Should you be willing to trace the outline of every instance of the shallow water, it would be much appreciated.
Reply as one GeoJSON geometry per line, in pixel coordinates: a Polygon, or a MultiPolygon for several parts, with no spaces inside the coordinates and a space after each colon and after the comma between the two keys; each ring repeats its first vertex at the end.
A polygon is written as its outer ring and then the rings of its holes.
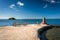
{"type": "MultiPolygon", "coordinates": [[[[0,26],[5,26],[6,25],[11,26],[15,21],[17,25],[18,21],[20,24],[24,24],[25,21],[27,24],[36,24],[38,21],[38,24],[40,24],[42,20],[40,19],[23,19],[11,20],[4,19],[0,19],[0,26]]],[[[60,19],[47,19],[46,22],[51,25],[59,25],[60,27],[60,19]]]]}

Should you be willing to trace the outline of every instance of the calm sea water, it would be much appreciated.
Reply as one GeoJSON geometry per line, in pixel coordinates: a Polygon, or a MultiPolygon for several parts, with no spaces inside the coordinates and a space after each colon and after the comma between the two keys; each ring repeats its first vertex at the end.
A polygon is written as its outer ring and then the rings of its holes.
{"type": "MultiPolygon", "coordinates": [[[[42,20],[40,19],[23,19],[11,20],[4,19],[0,19],[0,26],[7,26],[5,25],[9,26],[13,25],[14,22],[16,22],[16,24],[21,23],[19,24],[24,24],[25,21],[27,24],[34,24],[38,23],[36,22],[41,23],[42,20]]],[[[60,27],[60,19],[46,19],[46,22],[51,25],[59,25],[60,27]]]]}

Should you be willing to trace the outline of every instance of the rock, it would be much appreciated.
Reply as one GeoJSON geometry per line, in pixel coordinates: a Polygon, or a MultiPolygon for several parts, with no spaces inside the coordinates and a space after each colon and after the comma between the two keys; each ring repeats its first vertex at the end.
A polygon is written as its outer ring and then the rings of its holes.
{"type": "Polygon", "coordinates": [[[12,17],[7,20],[17,20],[13,17],[12,17]]]}

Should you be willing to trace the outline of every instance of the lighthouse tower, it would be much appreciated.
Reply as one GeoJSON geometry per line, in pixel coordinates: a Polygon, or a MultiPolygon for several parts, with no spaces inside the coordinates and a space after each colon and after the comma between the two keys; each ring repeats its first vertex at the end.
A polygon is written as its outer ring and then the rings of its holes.
{"type": "Polygon", "coordinates": [[[41,24],[39,25],[44,26],[48,26],[47,22],[46,24],[46,19],[45,16],[42,20],[41,24]]]}
{"type": "Polygon", "coordinates": [[[42,20],[42,24],[48,24],[46,22],[46,18],[44,17],[42,20]]]}

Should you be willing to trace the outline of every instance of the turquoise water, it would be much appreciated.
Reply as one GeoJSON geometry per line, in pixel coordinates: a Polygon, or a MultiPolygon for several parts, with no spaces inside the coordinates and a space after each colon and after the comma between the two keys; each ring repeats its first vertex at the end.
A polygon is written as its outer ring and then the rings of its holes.
{"type": "MultiPolygon", "coordinates": [[[[42,20],[40,19],[23,19],[11,20],[4,19],[0,19],[0,26],[5,26],[6,25],[10,26],[13,25],[14,22],[16,22],[16,24],[21,23],[19,24],[24,24],[25,21],[27,24],[36,24],[38,22],[40,24],[42,20]]],[[[60,19],[46,19],[46,22],[51,25],[59,25],[60,27],[60,19]]]]}

